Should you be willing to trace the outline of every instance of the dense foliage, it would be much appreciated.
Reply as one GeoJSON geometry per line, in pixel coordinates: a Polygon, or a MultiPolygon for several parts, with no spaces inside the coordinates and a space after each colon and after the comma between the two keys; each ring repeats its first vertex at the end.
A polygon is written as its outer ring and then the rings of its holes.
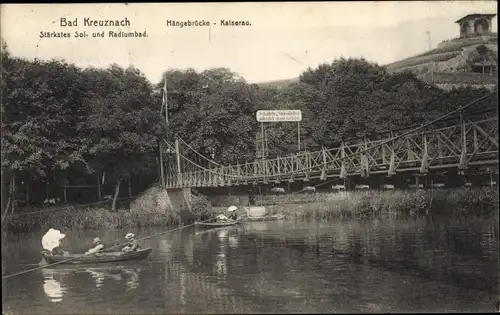
{"type": "Polygon", "coordinates": [[[169,136],[177,135],[202,154],[224,164],[228,164],[238,160],[252,159],[255,151],[255,130],[256,124],[254,115],[258,105],[256,92],[256,88],[248,84],[241,78],[227,69],[222,68],[208,70],[198,74],[194,70],[180,71],[170,71],[165,74],[157,87],[163,87],[166,76],[167,82],[169,117],[169,136]]]}
{"type": "MultiPolygon", "coordinates": [[[[456,108],[467,104],[489,93],[488,89],[459,88],[447,92],[420,80],[408,72],[390,74],[384,68],[361,59],[339,59],[330,64],[324,64],[315,69],[309,69],[301,75],[299,83],[281,90],[277,99],[286,108],[301,109],[304,117],[302,125],[304,134],[309,135],[304,141],[308,148],[332,147],[343,141],[366,136],[370,137],[377,133],[421,124],[437,118],[456,108]]],[[[290,152],[297,147],[296,142],[296,126],[289,123],[270,126],[269,147],[276,148],[290,152]]],[[[491,97],[480,105],[489,107],[497,105],[497,97],[491,97]]],[[[277,155],[284,152],[272,152],[277,155]]]]}
{"type": "Polygon", "coordinates": [[[121,181],[132,177],[149,176],[157,173],[155,158],[158,137],[164,132],[164,122],[158,114],[160,107],[153,102],[152,86],[138,70],[133,68],[123,69],[113,64],[107,69],[87,69],[83,70],[63,61],[28,61],[12,57],[3,45],[2,54],[2,172],[18,179],[15,183],[19,190],[24,190],[21,182],[31,182],[33,191],[32,200],[39,201],[49,197],[61,197],[57,193],[46,197],[44,188],[35,184],[51,182],[61,183],[62,179],[75,180],[87,176],[98,175],[106,172],[108,182],[116,183],[117,192],[121,181]]]}
{"type": "MultiPolygon", "coordinates": [[[[298,83],[280,88],[270,88],[246,83],[244,79],[224,68],[210,69],[200,73],[192,69],[166,71],[162,80],[153,86],[138,69],[112,65],[106,69],[82,69],[62,61],[29,61],[11,56],[4,44],[1,57],[2,69],[2,172],[8,178],[17,177],[16,186],[23,182],[33,183],[31,199],[41,201],[46,197],[44,185],[68,179],[74,182],[89,178],[86,183],[94,184],[106,174],[106,182],[111,183],[117,198],[122,181],[144,182],[146,186],[158,180],[158,140],[164,136],[172,139],[176,134],[198,151],[222,164],[230,164],[254,159],[256,154],[256,135],[261,129],[254,116],[258,109],[300,109],[304,113],[301,127],[303,148],[311,149],[336,145],[343,140],[372,135],[376,133],[422,123],[488,93],[487,90],[462,89],[445,92],[421,81],[409,73],[389,74],[385,68],[361,59],[342,59],[307,70],[301,75],[298,83]],[[161,106],[162,93],[157,93],[164,85],[167,77],[169,124],[167,129],[161,106]]],[[[297,149],[297,123],[276,123],[265,125],[270,156],[289,154],[297,149]]],[[[87,197],[86,202],[96,201],[93,192],[94,199],[87,197]]],[[[53,189],[54,196],[61,193],[53,189]]]]}

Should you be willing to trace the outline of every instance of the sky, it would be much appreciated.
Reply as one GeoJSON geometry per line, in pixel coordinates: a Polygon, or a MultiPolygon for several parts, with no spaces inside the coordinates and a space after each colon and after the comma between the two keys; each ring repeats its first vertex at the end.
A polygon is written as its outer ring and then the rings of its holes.
{"type": "MultiPolygon", "coordinates": [[[[429,35],[432,49],[443,40],[459,37],[459,26],[454,22],[469,13],[497,13],[497,1],[431,1],[389,2],[222,3],[179,3],[83,4],[2,4],[0,25],[3,37],[13,55],[30,59],[62,59],[82,67],[92,66],[105,68],[114,63],[126,67],[132,65],[141,70],[152,83],[158,83],[163,72],[169,69],[180,69],[193,68],[198,71],[216,67],[224,67],[238,73],[251,83],[294,78],[309,67],[314,68],[323,63],[329,63],[339,57],[361,57],[383,65],[429,50],[429,35]],[[84,18],[113,20],[126,18],[131,22],[129,27],[87,27],[83,25],[84,18]],[[167,27],[167,20],[205,20],[217,24],[206,27],[167,27]],[[148,38],[108,38],[108,31],[147,32],[148,38]],[[40,31],[69,32],[71,38],[40,38],[40,31]],[[251,22],[251,26],[221,26],[220,19],[251,22]],[[78,27],[60,26],[61,17],[71,21],[78,18],[78,27]],[[93,38],[91,33],[105,31],[106,38],[93,38]],[[75,31],[88,33],[88,38],[74,38],[75,31]]],[[[492,20],[492,31],[496,32],[497,17],[492,20]]]]}

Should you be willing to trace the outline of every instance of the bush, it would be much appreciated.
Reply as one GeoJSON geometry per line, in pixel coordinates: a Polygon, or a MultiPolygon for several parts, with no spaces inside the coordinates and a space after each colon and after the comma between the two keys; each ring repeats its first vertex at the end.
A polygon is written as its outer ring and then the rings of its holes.
{"type": "Polygon", "coordinates": [[[348,218],[352,217],[365,218],[371,218],[383,215],[407,215],[412,216],[416,215],[439,214],[451,215],[455,214],[478,215],[490,215],[498,212],[498,190],[486,187],[478,189],[454,189],[430,191],[405,191],[401,190],[389,191],[350,192],[343,196],[337,193],[317,194],[318,200],[313,202],[298,204],[280,204],[268,206],[270,214],[283,214],[286,218],[297,219],[314,218],[324,220],[335,218],[348,218]],[[327,199],[325,195],[331,195],[327,199]]]}
{"type": "Polygon", "coordinates": [[[278,204],[300,204],[325,201],[333,194],[329,193],[292,193],[294,194],[274,195],[264,195],[256,196],[255,200],[257,204],[262,206],[278,204]]]}
{"type": "MultiPolygon", "coordinates": [[[[359,191],[344,193],[307,193],[269,196],[263,196],[260,200],[261,205],[265,205],[270,215],[281,214],[286,218],[299,219],[314,219],[327,220],[335,218],[370,218],[382,215],[420,215],[425,214],[466,215],[476,215],[487,216],[498,212],[499,193],[497,189],[485,187],[476,189],[453,189],[430,191],[406,191],[402,190],[388,191],[359,191]]],[[[105,209],[78,209],[73,207],[62,210],[32,215],[13,217],[7,223],[6,230],[10,232],[34,232],[41,229],[46,230],[52,227],[56,227],[60,229],[87,229],[139,227],[159,226],[164,227],[182,224],[180,213],[176,211],[158,212],[132,212],[128,210],[120,210],[116,212],[111,212],[105,209]]],[[[192,197],[192,214],[199,220],[204,220],[213,215],[209,200],[203,195],[192,197]]]]}
{"type": "Polygon", "coordinates": [[[54,227],[61,229],[84,229],[88,230],[104,228],[114,229],[115,228],[158,226],[164,226],[177,225],[182,222],[178,213],[171,211],[164,213],[152,212],[154,213],[135,213],[123,209],[116,212],[112,212],[106,209],[77,209],[73,207],[57,211],[45,213],[41,213],[41,215],[30,215],[14,217],[8,220],[6,227],[9,232],[33,232],[37,230],[45,230],[54,227]]]}
{"type": "MultiPolygon", "coordinates": [[[[113,229],[130,227],[173,226],[180,225],[183,221],[179,211],[167,206],[162,199],[162,191],[158,188],[152,188],[145,194],[132,203],[135,211],[120,209],[116,212],[112,212],[104,208],[87,208],[69,207],[52,211],[49,209],[43,209],[38,215],[35,209],[27,209],[31,214],[11,217],[6,224],[6,229],[11,232],[35,232],[42,229],[44,230],[54,227],[61,229],[82,229],[89,230],[105,228],[113,229]]],[[[203,195],[192,196],[191,202],[192,214],[198,219],[204,220],[209,218],[211,214],[211,206],[209,200],[203,195]]]]}

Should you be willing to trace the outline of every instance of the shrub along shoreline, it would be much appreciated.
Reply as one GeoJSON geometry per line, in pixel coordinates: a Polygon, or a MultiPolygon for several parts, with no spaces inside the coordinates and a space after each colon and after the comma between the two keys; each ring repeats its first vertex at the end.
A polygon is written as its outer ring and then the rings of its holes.
{"type": "Polygon", "coordinates": [[[418,215],[469,215],[488,216],[498,214],[499,193],[497,188],[465,188],[427,191],[379,191],[353,192],[332,194],[320,201],[298,204],[294,203],[269,205],[265,207],[270,215],[281,214],[288,219],[315,219],[326,220],[340,218],[358,218],[367,219],[387,215],[411,216],[418,215]]]}
{"type": "MultiPolygon", "coordinates": [[[[385,215],[472,215],[487,216],[498,213],[499,192],[497,188],[467,188],[427,191],[376,191],[337,193],[301,194],[278,196],[266,196],[260,201],[270,215],[281,214],[287,219],[314,219],[327,220],[339,218],[370,218],[385,215]]],[[[124,228],[180,226],[183,222],[182,217],[178,211],[158,212],[133,212],[123,209],[113,212],[103,208],[91,208],[83,209],[75,207],[70,207],[63,210],[44,213],[40,215],[30,215],[13,217],[7,222],[5,230],[11,233],[24,233],[45,230],[51,227],[56,227],[60,229],[84,229],[91,230],[103,228],[116,229],[124,228]]],[[[216,214],[217,209],[210,209],[209,205],[199,205],[195,206],[192,213],[194,219],[205,219],[216,214]]]]}

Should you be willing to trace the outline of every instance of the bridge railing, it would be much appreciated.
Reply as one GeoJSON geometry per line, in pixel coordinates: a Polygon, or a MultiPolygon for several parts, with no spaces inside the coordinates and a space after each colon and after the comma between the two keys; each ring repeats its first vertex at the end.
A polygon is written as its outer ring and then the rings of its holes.
{"type": "MultiPolygon", "coordinates": [[[[190,147],[192,155],[206,164],[200,164],[193,161],[189,153],[180,149],[178,141],[175,147],[167,143],[170,151],[174,150],[177,156],[177,167],[167,167],[167,187],[211,187],[244,184],[257,181],[263,182],[300,179],[306,181],[312,178],[324,178],[335,176],[359,175],[366,176],[371,173],[386,173],[390,175],[404,171],[418,171],[424,173],[433,168],[457,167],[464,170],[470,165],[498,165],[498,119],[496,114],[497,108],[483,107],[478,111],[469,106],[494,94],[490,94],[465,106],[459,108],[433,121],[415,129],[405,129],[390,133],[384,138],[371,139],[365,138],[353,143],[344,143],[334,148],[300,152],[272,159],[261,159],[248,163],[225,166],[221,166],[201,155],[190,147]],[[181,172],[177,173],[180,166],[181,172]]],[[[485,105],[496,103],[491,101],[485,105]]]]}
{"type": "Polygon", "coordinates": [[[311,178],[340,176],[343,168],[348,175],[376,173],[386,173],[399,171],[418,170],[425,171],[430,168],[461,167],[465,168],[467,164],[498,164],[498,117],[493,117],[476,121],[465,121],[461,124],[413,132],[399,138],[395,136],[379,140],[364,139],[358,143],[343,145],[339,147],[311,152],[302,152],[285,157],[260,160],[248,163],[212,168],[200,168],[195,171],[191,170],[180,174],[172,173],[167,176],[167,187],[212,187],[245,184],[257,181],[262,182],[300,179],[306,181],[311,178]]]}

